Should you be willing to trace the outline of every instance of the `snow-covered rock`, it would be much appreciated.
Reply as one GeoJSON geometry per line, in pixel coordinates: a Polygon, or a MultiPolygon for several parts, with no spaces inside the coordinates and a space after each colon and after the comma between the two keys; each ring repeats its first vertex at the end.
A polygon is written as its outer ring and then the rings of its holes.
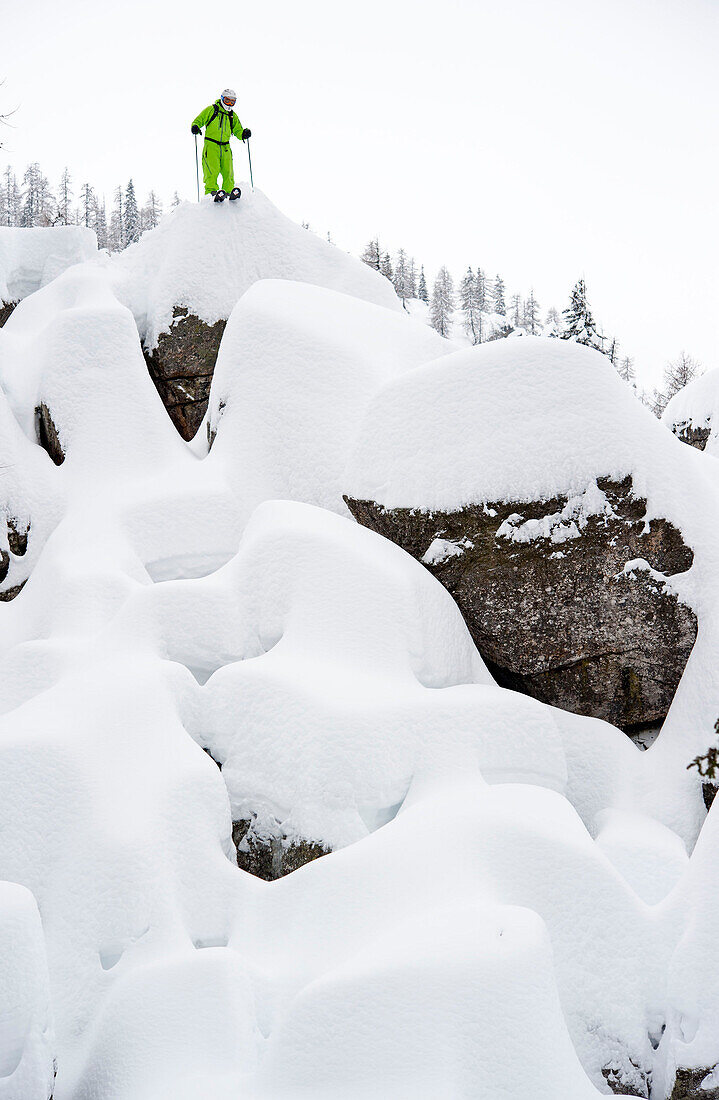
{"type": "Polygon", "coordinates": [[[342,476],[364,412],[379,386],[414,367],[444,354],[449,346],[437,334],[399,313],[329,290],[290,281],[268,280],[255,284],[235,306],[222,341],[210,396],[208,430],[213,443],[208,466],[224,465],[249,511],[262,500],[276,498],[300,500],[347,514],[342,498],[342,476]]]}
{"type": "Polygon", "coordinates": [[[690,382],[670,399],[661,419],[682,441],[708,453],[719,456],[719,367],[704,374],[690,382]]]}
{"type": "MultiPolygon", "coordinates": [[[[26,228],[0,227],[0,307],[16,303],[49,283],[70,266],[87,260],[97,253],[97,241],[94,231],[82,226],[60,226],[49,228],[26,228]]],[[[10,312],[8,308],[0,323],[4,323],[10,312]]]]}
{"type": "Polygon", "coordinates": [[[205,414],[213,371],[225,324],[238,300],[256,282],[265,278],[294,280],[325,287],[395,311],[402,308],[389,281],[366,265],[286,218],[263,194],[244,185],[241,201],[217,205],[208,198],[200,204],[183,203],[166,216],[157,228],[143,235],[139,242],[112,258],[110,272],[116,295],[134,314],[155,386],[183,438],[192,439],[205,414]]]}
{"type": "Polygon", "coordinates": [[[459,604],[477,644],[499,681],[569,710],[601,717],[630,730],[664,720],[696,638],[696,619],[675,586],[693,563],[692,547],[687,504],[701,505],[701,490],[687,495],[686,479],[695,476],[692,464],[672,439],[633,398],[602,356],[586,347],[525,336],[454,354],[388,383],[369,407],[346,480],[351,509],[358,520],[397,542],[422,561],[444,582],[459,604]],[[436,553],[438,544],[451,544],[453,552],[436,553]]]}

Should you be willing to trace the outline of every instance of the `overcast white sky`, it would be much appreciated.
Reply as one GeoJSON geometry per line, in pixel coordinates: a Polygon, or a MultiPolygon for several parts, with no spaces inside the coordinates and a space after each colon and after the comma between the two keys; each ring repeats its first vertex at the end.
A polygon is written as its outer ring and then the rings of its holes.
{"type": "MultiPolygon", "coordinates": [[[[542,306],[563,307],[576,277],[584,275],[596,316],[635,358],[646,381],[659,377],[664,362],[684,348],[710,366],[719,366],[716,275],[719,106],[719,0],[362,0],[283,0],[204,4],[182,0],[130,0],[112,6],[99,0],[2,0],[0,62],[7,106],[20,105],[0,155],[20,170],[36,158],[55,182],[64,166],[110,196],[115,185],[133,176],[141,199],[152,186],[164,197],[195,195],[194,143],[188,131],[192,118],[228,84],[237,90],[240,119],[252,128],[254,181],[290,217],[331,233],[340,246],[357,253],[374,232],[391,251],[403,245],[433,274],[443,262],[459,277],[468,263],[503,275],[510,291],[534,288],[542,306]]],[[[245,149],[235,151],[239,178],[247,177],[245,149]]]]}

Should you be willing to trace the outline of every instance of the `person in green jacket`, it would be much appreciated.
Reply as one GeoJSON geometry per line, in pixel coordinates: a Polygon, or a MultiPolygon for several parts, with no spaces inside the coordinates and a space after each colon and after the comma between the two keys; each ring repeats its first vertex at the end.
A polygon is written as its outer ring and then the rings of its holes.
{"type": "Polygon", "coordinates": [[[204,126],[205,132],[202,162],[205,193],[215,195],[215,201],[222,201],[228,192],[231,200],[239,198],[241,193],[239,188],[235,186],[232,153],[230,147],[230,139],[232,135],[243,141],[251,136],[251,131],[243,127],[233,109],[236,103],[236,93],[231,89],[225,89],[218,100],[203,110],[192,123],[191,132],[196,135],[201,133],[204,126]],[[218,187],[218,179],[221,175],[223,190],[218,187]]]}

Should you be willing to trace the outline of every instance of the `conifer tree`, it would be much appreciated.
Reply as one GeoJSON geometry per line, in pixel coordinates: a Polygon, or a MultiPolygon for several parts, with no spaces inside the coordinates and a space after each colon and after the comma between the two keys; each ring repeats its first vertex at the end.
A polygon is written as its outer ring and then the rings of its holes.
{"type": "Polygon", "coordinates": [[[171,204],[172,208],[173,208],[179,205],[181,201],[179,195],[177,191],[174,191],[173,198],[171,204]]]}
{"type": "Polygon", "coordinates": [[[514,328],[518,328],[520,326],[522,314],[522,305],[521,296],[518,294],[513,295],[511,300],[512,316],[512,321],[514,328]]]}
{"type": "Polygon", "coordinates": [[[430,308],[430,323],[441,336],[448,337],[455,305],[454,284],[451,276],[446,266],[442,266],[434,283],[430,308]]]}
{"type": "Polygon", "coordinates": [[[361,257],[362,261],[369,266],[379,271],[381,266],[381,255],[379,239],[376,237],[369,241],[361,257]]]}
{"type": "Polygon", "coordinates": [[[126,246],[134,243],[139,239],[141,231],[140,222],[140,216],[135,194],[134,185],[131,178],[127,185],[125,196],[125,240],[126,246]]]}
{"type": "Polygon", "coordinates": [[[494,312],[501,316],[506,316],[505,291],[504,282],[498,273],[494,283],[493,293],[494,303],[494,312]]]}
{"type": "Polygon", "coordinates": [[[624,381],[625,381],[634,387],[635,381],[635,372],[633,360],[630,357],[626,356],[616,363],[616,367],[617,371],[624,381]]]}
{"type": "Polygon", "coordinates": [[[125,220],[124,199],[122,187],[118,186],[115,191],[114,196],[114,205],[111,217],[108,240],[108,246],[111,251],[119,251],[123,249],[126,243],[125,230],[125,220]]]}
{"type": "Polygon", "coordinates": [[[566,327],[562,335],[562,339],[572,339],[581,344],[592,347],[598,350],[603,350],[603,340],[598,331],[587,298],[586,284],[583,279],[579,279],[572,290],[569,307],[563,311],[566,327]]]}
{"type": "Polygon", "coordinates": [[[476,278],[476,292],[478,307],[481,312],[485,311],[487,307],[486,276],[480,267],[477,267],[476,278]]]}
{"type": "Polygon", "coordinates": [[[99,249],[104,249],[108,247],[108,232],[107,225],[105,201],[103,196],[102,203],[96,200],[94,204],[93,219],[92,227],[96,234],[98,246],[99,249]]]}
{"type": "Polygon", "coordinates": [[[162,213],[162,203],[155,192],[151,190],[141,212],[140,221],[142,231],[155,228],[159,223],[162,213]]]}
{"type": "Polygon", "coordinates": [[[459,295],[460,307],[463,317],[463,326],[473,346],[481,342],[481,314],[478,297],[478,279],[473,272],[470,265],[460,285],[459,295]]]}
{"type": "Polygon", "coordinates": [[[42,172],[39,163],[33,162],[27,167],[23,177],[23,202],[20,223],[24,227],[43,226],[50,226],[53,222],[53,200],[48,181],[42,172]]]}
{"type": "Polygon", "coordinates": [[[405,250],[400,248],[395,259],[393,279],[393,284],[398,297],[402,300],[403,305],[406,310],[406,300],[416,297],[413,291],[413,274],[412,269],[413,263],[408,256],[405,250]]]}
{"type": "Polygon", "coordinates": [[[70,224],[71,218],[71,207],[73,194],[72,185],[69,169],[66,166],[61,177],[58,189],[58,220],[60,224],[66,225],[70,224]]]}
{"type": "Polygon", "coordinates": [[[80,193],[80,215],[82,223],[86,226],[91,227],[95,216],[96,201],[93,189],[90,184],[86,182],[82,185],[80,193]]]}
{"type": "Polygon", "coordinates": [[[426,304],[429,302],[428,290],[427,287],[423,264],[420,271],[418,286],[418,298],[426,304]]]}
{"type": "Polygon", "coordinates": [[[391,259],[389,253],[385,252],[382,256],[380,262],[380,272],[391,282],[393,282],[393,271],[391,259]]]}
{"type": "Polygon", "coordinates": [[[417,282],[417,275],[416,262],[414,257],[410,257],[408,262],[407,273],[407,296],[411,299],[416,299],[418,295],[417,282]]]}
{"type": "Polygon", "coordinates": [[[534,294],[533,288],[531,288],[529,295],[524,304],[523,325],[531,335],[536,335],[539,327],[539,304],[534,294]]]}

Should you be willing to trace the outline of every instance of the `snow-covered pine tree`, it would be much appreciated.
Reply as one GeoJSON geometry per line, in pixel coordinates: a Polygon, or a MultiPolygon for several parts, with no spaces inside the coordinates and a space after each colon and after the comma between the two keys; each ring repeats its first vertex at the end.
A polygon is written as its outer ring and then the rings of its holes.
{"type": "Polygon", "coordinates": [[[103,196],[102,202],[96,200],[94,206],[94,214],[92,226],[96,234],[97,238],[98,248],[103,249],[108,247],[108,232],[107,225],[105,201],[103,196]]]}
{"type": "Polygon", "coordinates": [[[380,262],[380,272],[391,282],[393,282],[393,271],[391,258],[388,252],[385,252],[382,256],[380,262]]]}
{"type": "Polygon", "coordinates": [[[405,310],[407,299],[411,297],[409,283],[409,259],[405,250],[400,248],[395,258],[393,279],[392,279],[396,294],[401,299],[405,310]]]}
{"type": "Polygon", "coordinates": [[[81,224],[91,227],[95,216],[96,202],[94,191],[91,185],[87,182],[82,185],[80,193],[80,206],[79,208],[81,224]]]}
{"type": "Polygon", "coordinates": [[[469,265],[460,285],[459,294],[460,309],[462,313],[464,330],[470,339],[472,344],[475,345],[481,342],[481,314],[478,297],[478,279],[469,265]]]}
{"type": "Polygon", "coordinates": [[[159,223],[162,213],[162,203],[155,192],[151,190],[141,212],[140,218],[141,226],[141,231],[155,228],[159,223]]]}
{"type": "Polygon", "coordinates": [[[586,285],[584,279],[579,279],[571,292],[569,307],[562,312],[565,319],[565,330],[562,334],[562,339],[572,339],[579,343],[602,351],[604,341],[597,329],[587,298],[586,285]]]}
{"type": "Polygon", "coordinates": [[[125,196],[125,234],[126,246],[135,243],[139,238],[141,233],[140,216],[136,198],[133,181],[131,178],[127,185],[125,196]]]}
{"type": "Polygon", "coordinates": [[[531,288],[528,298],[524,301],[523,326],[531,335],[537,335],[539,328],[539,312],[540,306],[534,294],[533,288],[531,288]]]}
{"type": "Polygon", "coordinates": [[[416,299],[418,295],[417,284],[417,269],[416,262],[414,257],[410,257],[408,262],[407,275],[407,295],[409,299],[416,299]]]}
{"type": "Polygon", "coordinates": [[[417,295],[420,300],[427,304],[429,301],[428,291],[427,287],[425,274],[423,264],[421,267],[418,284],[418,290],[417,295]]]}
{"type": "Polygon", "coordinates": [[[58,188],[58,214],[57,219],[60,224],[67,225],[71,223],[73,189],[69,170],[66,166],[62,174],[58,188]]]}
{"type": "Polygon", "coordinates": [[[174,208],[179,205],[181,201],[179,195],[177,191],[175,191],[172,198],[171,207],[174,208]]]}
{"type": "Polygon", "coordinates": [[[50,226],[53,222],[53,206],[54,202],[47,178],[43,175],[38,162],[33,162],[27,167],[23,177],[22,210],[20,220],[21,225],[26,227],[41,226],[50,226]]]}
{"type": "Polygon", "coordinates": [[[455,306],[454,284],[451,275],[446,266],[442,266],[435,280],[430,307],[430,323],[441,336],[449,337],[450,327],[455,306]]]}
{"type": "Polygon", "coordinates": [[[115,191],[114,196],[114,207],[111,215],[108,239],[108,246],[111,252],[115,252],[124,249],[126,243],[125,230],[125,220],[124,199],[122,187],[118,186],[115,191]]]}
{"type": "Polygon", "coordinates": [[[628,356],[624,356],[616,365],[616,369],[620,376],[628,383],[633,386],[635,385],[635,376],[634,361],[628,356]]]}
{"type": "Polygon", "coordinates": [[[12,168],[8,163],[3,173],[2,225],[15,226],[19,224],[20,202],[20,194],[17,179],[12,168]]]}
{"type": "Polygon", "coordinates": [[[546,319],[546,326],[560,326],[561,324],[560,312],[553,306],[547,310],[546,319]]]}
{"type": "Polygon", "coordinates": [[[504,282],[498,273],[494,281],[493,296],[494,312],[502,316],[506,316],[505,291],[504,282]]]}
{"type": "Polygon", "coordinates": [[[378,236],[369,241],[361,257],[362,261],[369,266],[379,271],[381,266],[381,251],[378,236]]]}
{"type": "Polygon", "coordinates": [[[480,311],[487,311],[487,287],[485,274],[478,265],[476,273],[476,292],[478,307],[480,311]]]}
{"type": "Polygon", "coordinates": [[[520,327],[523,311],[521,296],[518,294],[514,294],[511,299],[511,311],[512,321],[514,328],[520,327]]]}

